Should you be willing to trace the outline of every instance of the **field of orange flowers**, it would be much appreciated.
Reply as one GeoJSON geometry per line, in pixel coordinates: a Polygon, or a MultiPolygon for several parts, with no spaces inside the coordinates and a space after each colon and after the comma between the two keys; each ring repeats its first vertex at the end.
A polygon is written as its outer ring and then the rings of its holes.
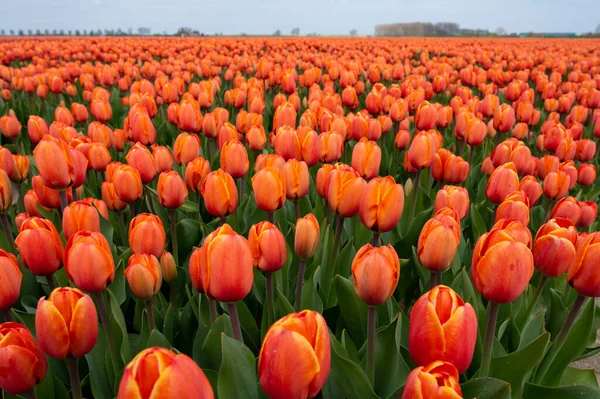
{"type": "Polygon", "coordinates": [[[575,368],[572,361],[597,356],[600,314],[593,297],[600,297],[600,235],[598,231],[597,141],[600,137],[600,40],[501,39],[149,38],[12,39],[0,39],[0,311],[0,385],[6,398],[216,398],[226,399],[525,398],[600,397],[595,371],[575,368]]]}

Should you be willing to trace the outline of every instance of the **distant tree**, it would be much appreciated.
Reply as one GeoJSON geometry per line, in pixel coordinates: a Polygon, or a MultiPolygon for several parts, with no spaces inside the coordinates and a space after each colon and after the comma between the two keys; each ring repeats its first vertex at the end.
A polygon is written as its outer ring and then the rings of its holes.
{"type": "Polygon", "coordinates": [[[495,31],[496,35],[499,36],[505,36],[506,34],[506,30],[502,27],[498,27],[495,31]]]}
{"type": "Polygon", "coordinates": [[[21,28],[18,32],[18,36],[24,36],[24,30],[22,29],[21,28]]]}
{"type": "Polygon", "coordinates": [[[300,28],[296,27],[291,30],[291,35],[295,35],[296,36],[300,34],[300,28]]]}
{"type": "Polygon", "coordinates": [[[46,29],[44,31],[44,35],[48,36],[50,32],[48,31],[50,30],[46,29]]]}
{"type": "Polygon", "coordinates": [[[596,33],[600,34],[600,24],[596,27],[595,32],[596,33]]]}
{"type": "Polygon", "coordinates": [[[32,36],[33,32],[32,29],[28,29],[27,32],[28,36],[32,36]]]}
{"type": "Polygon", "coordinates": [[[61,36],[64,36],[64,31],[62,28],[59,32],[60,37],[61,36]]]}
{"type": "Polygon", "coordinates": [[[55,29],[52,30],[52,35],[55,36],[57,35],[57,30],[55,29]]]}
{"type": "Polygon", "coordinates": [[[14,31],[12,28],[10,31],[10,35],[13,36],[14,35],[14,31]]]}
{"type": "Polygon", "coordinates": [[[133,30],[130,26],[130,28],[128,28],[128,35],[131,35],[129,36],[133,35],[133,30]]]}
{"type": "Polygon", "coordinates": [[[72,30],[68,30],[67,34],[69,35],[67,36],[72,36],[72,30]]]}
{"type": "Polygon", "coordinates": [[[35,34],[37,36],[41,36],[41,32],[40,29],[36,29],[35,34]]]}
{"type": "Polygon", "coordinates": [[[5,36],[5,30],[4,29],[0,29],[0,34],[1,36],[5,36]]]}
{"type": "Polygon", "coordinates": [[[75,36],[80,36],[81,34],[79,30],[77,30],[79,29],[75,30],[75,36]]]}
{"type": "Polygon", "coordinates": [[[278,29],[274,32],[273,36],[281,36],[281,31],[282,30],[278,29]]]}
{"type": "Polygon", "coordinates": [[[350,36],[357,36],[358,33],[356,29],[352,29],[350,32],[350,36]]]}

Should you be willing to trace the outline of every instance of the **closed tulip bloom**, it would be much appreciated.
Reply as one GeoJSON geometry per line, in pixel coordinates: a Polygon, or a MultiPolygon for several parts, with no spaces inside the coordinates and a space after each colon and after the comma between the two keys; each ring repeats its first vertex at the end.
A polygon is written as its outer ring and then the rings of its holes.
{"type": "Polygon", "coordinates": [[[286,197],[286,191],[284,175],[281,170],[270,167],[260,169],[252,178],[252,186],[257,206],[266,212],[272,212],[280,208],[284,205],[286,197]]]}
{"type": "Polygon", "coordinates": [[[519,190],[524,192],[527,196],[529,201],[530,207],[533,207],[537,202],[543,193],[542,187],[534,176],[525,176],[520,182],[519,186],[519,190]]]}
{"type": "Polygon", "coordinates": [[[220,162],[221,168],[235,179],[244,177],[249,168],[249,163],[247,151],[244,145],[239,140],[233,139],[224,144],[220,153],[220,162]]]}
{"type": "Polygon", "coordinates": [[[371,141],[364,137],[354,146],[352,154],[352,167],[364,178],[369,180],[378,175],[381,161],[381,150],[375,141],[371,141]]]}
{"type": "Polygon", "coordinates": [[[241,300],[251,291],[253,283],[253,261],[252,252],[249,242],[242,236],[236,233],[228,224],[224,224],[206,237],[201,248],[195,250],[190,261],[189,271],[191,280],[197,291],[206,293],[210,297],[218,301],[231,303],[241,300]]]}
{"type": "Polygon", "coordinates": [[[175,354],[171,350],[160,347],[153,347],[141,351],[125,368],[118,390],[117,399],[144,398],[168,398],[173,396],[189,398],[214,399],[214,395],[211,385],[202,370],[191,358],[184,354],[175,354]]]}
{"type": "Polygon", "coordinates": [[[503,202],[499,204],[496,210],[495,223],[502,219],[515,219],[525,226],[529,226],[530,216],[529,200],[525,192],[518,190],[507,196],[503,202]]]}
{"type": "Polygon", "coordinates": [[[417,170],[424,168],[429,167],[433,161],[434,154],[437,152],[438,147],[431,137],[425,133],[422,132],[415,135],[407,153],[407,158],[410,165],[417,170]]]}
{"type": "Polygon", "coordinates": [[[159,291],[162,284],[162,276],[160,264],[157,258],[153,255],[145,253],[134,253],[129,259],[127,268],[123,271],[131,290],[136,297],[143,300],[149,300],[159,291]]]}
{"type": "Polygon", "coordinates": [[[92,143],[88,151],[88,155],[89,165],[96,171],[101,172],[105,171],[107,166],[111,161],[111,156],[107,148],[104,144],[100,143],[92,143]]]}
{"type": "Polygon", "coordinates": [[[468,192],[465,187],[445,185],[437,192],[434,204],[434,212],[437,212],[441,209],[447,207],[454,209],[457,213],[460,220],[464,219],[469,211],[470,203],[468,192]]]}
{"type": "MultiPolygon", "coordinates": [[[[120,200],[126,203],[132,203],[138,200],[143,195],[143,188],[140,173],[134,167],[127,165],[120,165],[116,170],[112,178],[112,180],[116,194],[120,200]]],[[[108,179],[108,172],[107,177],[108,179]]]]}
{"type": "Polygon", "coordinates": [[[319,313],[309,310],[290,314],[275,322],[266,333],[258,358],[258,374],[263,391],[272,399],[300,399],[313,398],[318,395],[325,383],[329,374],[331,361],[329,333],[325,320],[319,313]]]}
{"type": "Polygon", "coordinates": [[[580,185],[584,186],[588,186],[593,184],[596,180],[597,174],[596,169],[594,164],[580,164],[578,168],[578,174],[577,181],[580,185]]]}
{"type": "Polygon", "coordinates": [[[594,232],[581,239],[578,243],[576,255],[574,261],[568,270],[567,279],[569,285],[573,287],[579,294],[590,297],[600,297],[600,273],[598,273],[598,256],[600,256],[600,232],[594,232]]]}
{"type": "Polygon", "coordinates": [[[437,360],[445,361],[454,365],[460,374],[469,368],[474,352],[477,339],[477,320],[475,312],[471,305],[464,302],[460,296],[449,287],[439,285],[423,295],[415,304],[410,315],[408,348],[412,359],[418,366],[423,366],[437,360]]]}
{"type": "Polygon", "coordinates": [[[257,152],[261,151],[265,148],[266,144],[266,136],[265,131],[263,125],[252,125],[248,130],[246,134],[246,140],[250,149],[257,152]]]}
{"type": "Polygon", "coordinates": [[[283,167],[282,171],[285,183],[286,197],[291,200],[302,198],[308,194],[309,186],[309,173],[307,164],[303,161],[299,161],[295,159],[289,159],[283,167]]]}
{"type": "Polygon", "coordinates": [[[564,218],[568,219],[577,225],[581,217],[581,209],[580,202],[575,197],[569,196],[561,199],[555,204],[551,212],[550,217],[554,219],[557,218],[564,218]]]}
{"type": "Polygon", "coordinates": [[[569,178],[569,183],[568,188],[569,190],[573,189],[577,182],[578,176],[578,172],[573,161],[566,161],[560,164],[559,170],[567,174],[569,178]]]}
{"type": "Polygon", "coordinates": [[[0,169],[5,171],[9,178],[16,173],[15,171],[16,167],[15,163],[15,159],[13,155],[8,149],[0,146],[0,169]]]}
{"type": "Polygon", "coordinates": [[[128,234],[131,251],[134,253],[146,253],[151,254],[158,258],[163,254],[166,241],[166,236],[162,220],[156,215],[148,213],[142,213],[132,219],[129,226],[128,234]]]}
{"type": "Polygon", "coordinates": [[[63,189],[68,187],[73,183],[75,176],[74,160],[69,147],[63,142],[49,135],[45,135],[35,148],[33,152],[39,174],[45,186],[55,189],[63,189]]]}
{"type": "Polygon", "coordinates": [[[164,281],[171,282],[176,280],[177,276],[177,267],[173,256],[169,251],[164,251],[160,258],[160,265],[162,276],[164,281]]]}
{"type": "Polygon", "coordinates": [[[462,158],[453,154],[448,149],[439,149],[434,156],[431,166],[431,172],[434,179],[439,182],[448,182],[456,184],[464,182],[468,176],[470,167],[469,163],[462,158]]]}
{"type": "MultiPolygon", "coordinates": [[[[56,209],[60,208],[60,200],[58,191],[48,187],[43,184],[41,176],[37,175],[32,178],[32,183],[33,189],[38,198],[39,202],[43,207],[56,209]]],[[[70,187],[66,192],[68,201],[72,201],[72,191],[70,187]]]]}
{"type": "Polygon", "coordinates": [[[316,181],[316,189],[319,196],[323,198],[327,198],[328,190],[329,185],[325,186],[328,176],[334,169],[334,165],[330,164],[323,164],[317,172],[316,181]]]}
{"type": "Polygon", "coordinates": [[[399,130],[395,138],[394,144],[397,149],[402,150],[406,149],[407,148],[411,138],[410,133],[406,130],[399,130]]]}
{"type": "Polygon", "coordinates": [[[201,130],[203,121],[199,109],[195,106],[193,102],[183,100],[179,105],[177,109],[177,119],[179,128],[184,131],[190,131],[195,133],[201,130]]]}
{"type": "Polygon", "coordinates": [[[164,171],[171,170],[173,169],[174,160],[170,150],[167,147],[155,145],[152,145],[152,153],[156,166],[156,172],[160,173],[164,171]]]}
{"type": "Polygon", "coordinates": [[[565,172],[560,170],[555,172],[550,172],[545,178],[543,183],[544,195],[553,200],[556,199],[560,199],[566,196],[569,190],[570,178],[565,172]]]}
{"type": "Polygon", "coordinates": [[[234,125],[233,125],[228,122],[225,122],[219,131],[217,142],[219,150],[220,148],[221,150],[225,143],[233,139],[239,139],[240,137],[234,125]]]}
{"type": "Polygon", "coordinates": [[[63,246],[62,241],[58,232],[52,223],[48,220],[36,217],[32,217],[25,220],[20,228],[20,232],[15,241],[20,253],[25,267],[29,269],[34,275],[43,276],[48,276],[53,274],[61,267],[63,259],[63,246]]]}
{"type": "Polygon", "coordinates": [[[298,219],[296,223],[294,247],[295,254],[301,259],[307,259],[313,257],[318,247],[320,236],[320,226],[315,216],[311,213],[303,217],[298,219]]]}
{"type": "Polygon", "coordinates": [[[576,155],[577,159],[583,162],[590,161],[595,156],[596,152],[596,143],[589,139],[583,139],[577,141],[577,150],[576,155]]]}
{"type": "Polygon", "coordinates": [[[88,121],[89,116],[88,111],[85,105],[74,102],[71,105],[71,112],[73,116],[74,119],[79,123],[83,123],[88,121]]]}
{"type": "Polygon", "coordinates": [[[19,230],[24,221],[30,217],[29,213],[23,212],[22,213],[18,213],[15,217],[15,227],[19,230]]]}
{"type": "Polygon", "coordinates": [[[19,298],[22,279],[22,274],[16,256],[0,249],[0,309],[9,309],[19,298]]]}
{"type": "Polygon", "coordinates": [[[206,209],[210,214],[216,217],[223,217],[233,213],[237,209],[238,203],[238,192],[235,182],[231,176],[221,169],[208,173],[200,190],[204,200],[206,209]]]}
{"type": "Polygon", "coordinates": [[[92,114],[97,120],[101,122],[105,122],[109,121],[112,117],[112,110],[111,106],[109,102],[99,98],[96,98],[91,101],[90,106],[90,110],[92,114]]]}
{"type": "Polygon", "coordinates": [[[141,143],[143,145],[153,144],[156,140],[156,130],[150,117],[147,112],[138,111],[132,115],[130,114],[130,126],[131,134],[133,141],[141,143]]]}
{"type": "Polygon", "coordinates": [[[556,172],[559,168],[560,162],[559,158],[553,155],[547,154],[540,158],[538,163],[537,174],[540,179],[544,179],[550,172],[556,172]]]}
{"type": "Polygon", "coordinates": [[[121,201],[116,192],[113,182],[103,182],[101,187],[102,199],[110,210],[117,212],[124,210],[127,206],[126,202],[121,201]]]}
{"type": "Polygon", "coordinates": [[[383,303],[389,299],[395,290],[399,280],[400,272],[399,258],[395,250],[391,245],[378,247],[374,247],[370,244],[366,244],[357,252],[353,260],[351,269],[354,282],[354,288],[359,298],[365,303],[370,306],[377,306],[383,303]]]}
{"type": "Polygon", "coordinates": [[[28,190],[24,197],[24,203],[26,212],[32,217],[34,216],[39,217],[43,216],[38,208],[38,206],[49,211],[51,210],[42,206],[37,195],[34,190],[28,190]]]}
{"type": "Polygon", "coordinates": [[[362,223],[368,228],[375,231],[384,232],[392,230],[398,223],[402,214],[404,203],[404,191],[402,185],[398,184],[391,175],[386,177],[377,177],[370,181],[364,190],[360,204],[359,213],[362,223]]]}
{"type": "Polygon", "coordinates": [[[47,360],[38,343],[30,332],[24,325],[14,322],[7,322],[0,325],[0,369],[4,370],[0,375],[0,388],[10,394],[16,395],[25,393],[31,390],[45,378],[48,366],[47,360]]]}
{"type": "Polygon", "coordinates": [[[275,225],[268,222],[259,222],[251,227],[247,237],[251,248],[254,265],[264,272],[274,272],[282,268],[285,264],[287,260],[287,249],[284,236],[280,230],[275,225]]]}
{"type": "Polygon", "coordinates": [[[421,231],[418,242],[418,254],[419,260],[424,267],[431,271],[441,272],[448,269],[456,253],[457,248],[460,241],[460,227],[458,213],[452,208],[443,208],[436,212],[435,216],[427,221],[421,231]]]}
{"type": "Polygon", "coordinates": [[[517,228],[522,227],[529,233],[529,244],[531,240],[531,236],[528,230],[518,222],[512,222],[516,227],[509,228],[505,225],[509,219],[505,219],[496,224],[489,233],[482,235],[478,240],[474,249],[472,263],[472,278],[477,291],[487,299],[497,303],[510,303],[519,297],[526,288],[533,274],[534,268],[534,262],[532,253],[528,245],[524,243],[523,237],[514,233],[525,231],[517,228]],[[498,225],[503,221],[504,225],[498,225]]]}
{"type": "Polygon", "coordinates": [[[98,232],[81,231],[71,236],[66,245],[64,256],[64,264],[67,276],[71,282],[81,290],[91,292],[98,292],[102,291],[114,280],[115,268],[113,257],[109,244],[102,234],[98,232]]]}
{"type": "Polygon", "coordinates": [[[13,200],[12,185],[9,177],[6,172],[2,169],[0,169],[0,212],[4,212],[8,210],[12,204],[13,200]]]}
{"type": "Polygon", "coordinates": [[[547,223],[541,226],[536,235],[533,245],[534,266],[545,276],[555,278],[566,272],[573,262],[576,254],[577,235],[577,231],[573,222],[567,219],[558,218],[549,220],[547,223]]]}
{"type": "Polygon", "coordinates": [[[359,212],[362,197],[367,185],[366,181],[353,170],[336,170],[331,174],[327,197],[329,205],[333,211],[343,217],[351,217],[355,215],[359,212]]]}
{"type": "Polygon", "coordinates": [[[514,109],[508,104],[504,103],[499,108],[495,113],[493,121],[493,125],[496,130],[501,133],[509,132],[512,128],[515,122],[516,118],[514,109]]]}
{"type": "Polygon", "coordinates": [[[438,116],[438,112],[436,108],[427,101],[422,102],[417,109],[415,116],[415,123],[418,130],[428,130],[433,129],[436,127],[438,116]]]}
{"type": "Polygon", "coordinates": [[[39,300],[35,317],[36,332],[41,349],[50,356],[57,359],[64,359],[68,356],[77,358],[85,355],[91,351],[96,343],[98,335],[98,320],[95,305],[91,298],[78,289],[69,287],[62,287],[54,290],[47,299],[43,297],[39,300]]]}
{"type": "Polygon", "coordinates": [[[481,120],[477,118],[472,118],[468,120],[466,125],[464,134],[464,138],[467,143],[472,146],[478,146],[482,144],[487,134],[488,128],[485,123],[481,120]]]}
{"type": "Polygon", "coordinates": [[[194,134],[190,134],[184,132],[177,137],[173,146],[173,151],[174,159],[176,163],[186,165],[194,159],[200,155],[200,140],[198,136],[194,134]]]}
{"type": "Polygon", "coordinates": [[[409,374],[405,384],[402,399],[459,399],[463,397],[459,382],[459,373],[455,366],[450,363],[437,360],[425,366],[418,367],[409,374]]]}
{"type": "Polygon", "coordinates": [[[486,187],[486,195],[489,200],[494,203],[497,204],[501,203],[507,196],[518,189],[520,183],[516,168],[513,162],[509,162],[496,168],[491,174],[486,187]]]}
{"type": "Polygon", "coordinates": [[[39,117],[41,116],[30,115],[27,125],[28,133],[30,139],[32,144],[36,145],[48,132],[48,126],[43,118],[39,117]]]}
{"type": "Polygon", "coordinates": [[[318,138],[318,145],[319,161],[326,163],[334,162],[340,159],[342,155],[344,147],[344,138],[339,132],[335,131],[328,131],[320,134],[318,138]]]}
{"type": "Polygon", "coordinates": [[[26,180],[29,174],[30,166],[30,162],[28,157],[20,154],[14,154],[13,157],[14,163],[14,167],[11,175],[9,176],[12,181],[16,183],[21,183],[26,180]]]}
{"type": "Polygon", "coordinates": [[[275,153],[281,156],[286,160],[294,158],[293,159],[302,160],[302,148],[296,130],[289,126],[285,125],[276,130],[274,142],[275,153]]]}
{"type": "Polygon", "coordinates": [[[581,210],[581,216],[577,224],[578,227],[587,227],[594,223],[597,217],[598,210],[598,206],[596,202],[590,201],[584,201],[579,203],[581,210]]]}
{"type": "Polygon", "coordinates": [[[158,200],[163,207],[170,209],[178,208],[184,203],[188,195],[188,191],[184,181],[176,171],[165,171],[160,174],[159,177],[157,186],[158,200]]]}
{"type": "Polygon", "coordinates": [[[209,162],[205,159],[199,156],[187,165],[185,175],[185,182],[188,189],[193,192],[199,192],[207,176],[210,172],[210,166],[209,162]]]}
{"type": "Polygon", "coordinates": [[[261,154],[256,158],[255,167],[255,172],[257,172],[264,168],[269,167],[273,167],[282,171],[286,161],[280,155],[274,154],[261,154]]]}
{"type": "Polygon", "coordinates": [[[129,151],[126,156],[127,164],[135,168],[139,172],[142,183],[147,184],[156,178],[157,168],[155,158],[145,146],[137,142],[129,151]]]}
{"type": "Polygon", "coordinates": [[[82,186],[85,182],[85,180],[89,162],[87,158],[81,151],[77,150],[70,150],[74,160],[75,178],[71,187],[72,189],[76,189],[82,186]]]}

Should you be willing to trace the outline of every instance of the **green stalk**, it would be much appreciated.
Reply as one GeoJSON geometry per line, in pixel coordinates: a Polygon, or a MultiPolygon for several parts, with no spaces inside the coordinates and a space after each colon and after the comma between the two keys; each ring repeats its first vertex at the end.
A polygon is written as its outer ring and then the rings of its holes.
{"type": "Polygon", "coordinates": [[[492,354],[493,344],[495,332],[495,327],[498,313],[499,309],[499,304],[495,302],[490,301],[489,304],[487,314],[486,330],[480,373],[479,377],[487,377],[489,373],[492,354]]]}
{"type": "Polygon", "coordinates": [[[377,315],[376,311],[376,307],[372,306],[368,306],[368,319],[367,342],[367,375],[370,383],[374,386],[375,366],[375,345],[376,323],[376,319],[377,315]]]}

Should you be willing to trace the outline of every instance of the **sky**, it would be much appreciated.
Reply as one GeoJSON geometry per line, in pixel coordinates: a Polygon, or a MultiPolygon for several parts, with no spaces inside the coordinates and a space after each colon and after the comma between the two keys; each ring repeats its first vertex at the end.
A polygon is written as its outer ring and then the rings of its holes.
{"type": "Polygon", "coordinates": [[[190,27],[206,34],[222,33],[228,35],[244,33],[253,35],[262,34],[270,35],[278,29],[284,34],[289,34],[292,28],[299,27],[301,34],[346,35],[355,28],[360,36],[373,34],[375,24],[399,22],[457,22],[462,28],[495,30],[500,26],[508,32],[573,32],[578,33],[594,31],[600,22],[600,1],[596,0],[348,0],[123,0],[0,0],[2,19],[0,29],[9,30],[59,30],[122,29],[126,31],[131,27],[135,33],[138,27],[149,27],[152,33],[174,33],[180,26],[190,27]]]}

